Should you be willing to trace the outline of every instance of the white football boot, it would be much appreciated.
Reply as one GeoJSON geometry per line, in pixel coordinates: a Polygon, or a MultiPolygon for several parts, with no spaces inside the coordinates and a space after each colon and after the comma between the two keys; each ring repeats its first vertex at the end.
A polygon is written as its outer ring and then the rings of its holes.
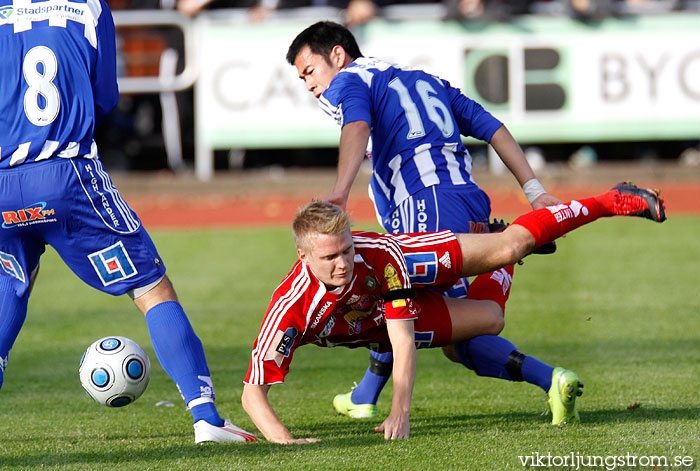
{"type": "Polygon", "coordinates": [[[195,436],[195,443],[214,442],[253,442],[260,441],[254,435],[232,424],[230,420],[225,418],[224,425],[220,427],[214,426],[204,420],[200,420],[194,424],[195,436]]]}

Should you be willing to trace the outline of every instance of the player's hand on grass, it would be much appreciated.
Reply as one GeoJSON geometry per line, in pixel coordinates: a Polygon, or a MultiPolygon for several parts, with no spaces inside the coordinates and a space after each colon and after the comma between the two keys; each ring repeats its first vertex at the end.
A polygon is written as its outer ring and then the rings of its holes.
{"type": "Polygon", "coordinates": [[[307,444],[320,442],[322,440],[315,438],[306,438],[296,439],[293,438],[289,439],[277,441],[273,441],[276,443],[283,444],[307,444]]]}
{"type": "Polygon", "coordinates": [[[266,436],[266,438],[269,442],[274,443],[287,445],[288,444],[303,444],[316,443],[322,441],[317,438],[295,438],[291,436],[285,428],[286,433],[270,436],[266,436]]]}
{"type": "Polygon", "coordinates": [[[375,432],[384,433],[384,438],[387,440],[403,439],[409,437],[410,429],[409,414],[398,414],[390,413],[390,415],[385,419],[381,425],[375,427],[375,432]]]}

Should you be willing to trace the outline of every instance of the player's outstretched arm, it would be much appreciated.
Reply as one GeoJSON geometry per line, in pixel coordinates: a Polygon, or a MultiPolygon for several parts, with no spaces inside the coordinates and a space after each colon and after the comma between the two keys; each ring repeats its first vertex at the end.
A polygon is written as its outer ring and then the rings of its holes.
{"type": "Polygon", "coordinates": [[[368,124],[364,121],[355,121],[347,124],[343,126],[341,133],[339,148],[339,159],[337,173],[337,179],[332,193],[323,199],[345,209],[350,191],[365,155],[370,134],[370,129],[368,124]]]}
{"type": "Polygon", "coordinates": [[[502,161],[515,177],[525,192],[533,209],[537,209],[562,203],[559,199],[547,193],[537,179],[524,154],[521,148],[504,124],[493,134],[490,143],[499,156],[502,161]]]}
{"type": "Polygon", "coordinates": [[[414,320],[387,320],[387,329],[390,339],[394,356],[393,375],[393,386],[394,386],[391,411],[389,415],[380,426],[375,427],[375,431],[384,433],[384,438],[390,440],[408,438],[410,431],[410,408],[412,392],[415,376],[417,359],[415,343],[414,320]]]}
{"type": "Polygon", "coordinates": [[[274,443],[287,444],[302,444],[319,442],[321,440],[316,438],[294,439],[288,430],[280,420],[270,404],[267,396],[270,386],[268,385],[255,385],[245,384],[242,396],[242,406],[251,419],[267,440],[274,443]]]}

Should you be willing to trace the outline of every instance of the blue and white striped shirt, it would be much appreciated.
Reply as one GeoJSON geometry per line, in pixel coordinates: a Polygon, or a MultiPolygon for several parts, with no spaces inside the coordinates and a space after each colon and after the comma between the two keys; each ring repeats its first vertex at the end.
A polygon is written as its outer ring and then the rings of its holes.
{"type": "Polygon", "coordinates": [[[475,185],[471,177],[472,162],[471,157],[461,141],[461,134],[488,142],[502,123],[446,81],[420,70],[406,68],[373,58],[360,57],[339,72],[319,99],[320,107],[342,126],[350,122],[364,121],[369,124],[371,131],[369,155],[372,160],[373,174],[370,184],[370,193],[380,216],[387,217],[404,200],[419,190],[436,185],[443,187],[457,187],[463,185],[475,185]]]}
{"type": "Polygon", "coordinates": [[[116,106],[118,98],[116,75],[116,55],[114,23],[105,0],[52,0],[37,2],[29,0],[0,0],[0,49],[5,57],[21,57],[21,64],[8,60],[0,61],[0,152],[0,170],[50,158],[97,157],[97,148],[92,137],[96,123],[116,106]]]}

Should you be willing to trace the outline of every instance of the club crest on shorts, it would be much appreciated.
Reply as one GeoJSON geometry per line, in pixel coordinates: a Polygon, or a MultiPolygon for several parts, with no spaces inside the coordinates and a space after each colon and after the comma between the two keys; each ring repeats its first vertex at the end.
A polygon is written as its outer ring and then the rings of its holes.
{"type": "Polygon", "coordinates": [[[21,266],[13,255],[8,253],[0,252],[0,264],[5,273],[16,278],[23,283],[25,282],[26,278],[24,274],[23,270],[21,266]]]}
{"type": "Polygon", "coordinates": [[[100,278],[104,286],[107,286],[118,281],[132,277],[138,273],[123,245],[121,241],[109,247],[93,253],[88,256],[96,272],[100,278]]]}

